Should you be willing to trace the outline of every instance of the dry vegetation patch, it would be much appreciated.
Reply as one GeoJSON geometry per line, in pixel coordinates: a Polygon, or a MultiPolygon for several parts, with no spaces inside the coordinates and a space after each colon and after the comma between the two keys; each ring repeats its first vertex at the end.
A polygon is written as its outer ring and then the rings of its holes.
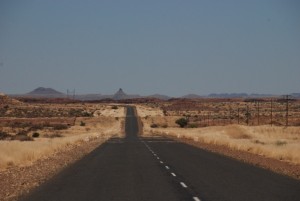
{"type": "Polygon", "coordinates": [[[120,106],[115,106],[104,104],[82,104],[78,103],[72,104],[30,104],[14,101],[5,96],[2,96],[0,106],[2,113],[0,113],[0,170],[12,166],[26,166],[41,158],[46,157],[59,150],[62,151],[70,144],[75,144],[83,140],[87,140],[93,138],[99,138],[106,139],[113,135],[121,136],[123,133],[121,128],[124,120],[124,107],[120,106]],[[98,112],[102,115],[97,115],[98,112]]]}
{"type": "Polygon", "coordinates": [[[223,145],[236,150],[246,151],[252,153],[289,162],[296,164],[300,164],[300,129],[297,127],[284,128],[280,127],[275,128],[267,126],[253,127],[240,126],[236,125],[229,126],[224,126],[188,129],[172,128],[161,128],[149,129],[149,131],[144,133],[152,134],[154,133],[175,136],[179,138],[183,137],[192,139],[195,141],[199,141],[210,144],[219,145],[223,145]]]}

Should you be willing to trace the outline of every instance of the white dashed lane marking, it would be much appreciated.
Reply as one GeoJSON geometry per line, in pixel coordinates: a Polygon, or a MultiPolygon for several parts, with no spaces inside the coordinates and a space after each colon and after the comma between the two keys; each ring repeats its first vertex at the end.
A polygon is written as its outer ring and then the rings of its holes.
{"type": "Polygon", "coordinates": [[[193,200],[196,201],[202,201],[197,197],[193,197],[193,200]]]}
{"type": "MultiPolygon", "coordinates": [[[[159,156],[158,158],[158,155],[150,148],[151,147],[147,145],[146,142],[142,141],[148,149],[153,155],[153,156],[157,158],[158,159],[156,160],[160,160],[160,165],[161,164],[165,164],[164,163],[162,160],[161,161],[159,156]]],[[[188,189],[188,186],[183,182],[179,182],[182,187],[186,189],[188,189]]],[[[194,196],[195,197],[192,197],[194,201],[201,201],[198,197],[194,196]]],[[[171,175],[174,177],[176,177],[176,174],[173,172],[171,172],[171,175]]],[[[165,166],[166,170],[170,170],[170,167],[169,166],[165,166]]]]}
{"type": "Polygon", "coordinates": [[[181,186],[185,188],[187,188],[187,186],[184,182],[180,182],[181,186]]]}

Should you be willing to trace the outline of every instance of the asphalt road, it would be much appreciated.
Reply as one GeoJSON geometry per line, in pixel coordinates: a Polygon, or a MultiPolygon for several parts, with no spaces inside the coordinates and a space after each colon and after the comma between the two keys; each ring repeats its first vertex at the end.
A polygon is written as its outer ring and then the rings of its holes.
{"type": "Polygon", "coordinates": [[[170,200],[233,201],[275,201],[279,200],[286,201],[300,201],[300,182],[296,180],[283,176],[216,154],[212,153],[162,137],[143,138],[138,136],[137,119],[134,115],[134,109],[130,106],[127,111],[126,124],[126,138],[114,138],[100,146],[91,153],[38,188],[29,195],[21,200],[32,201],[78,201],[123,200],[134,201],[161,200],[166,201],[170,200]]]}

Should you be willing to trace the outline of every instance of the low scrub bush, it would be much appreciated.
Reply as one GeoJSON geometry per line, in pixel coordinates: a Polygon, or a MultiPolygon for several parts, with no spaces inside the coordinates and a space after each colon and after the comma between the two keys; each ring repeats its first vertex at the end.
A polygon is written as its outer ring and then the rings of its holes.
{"type": "Polygon", "coordinates": [[[188,124],[187,127],[190,128],[198,128],[198,125],[194,123],[190,123],[192,124],[188,124]]]}
{"type": "Polygon", "coordinates": [[[182,128],[186,127],[188,124],[188,120],[185,118],[181,118],[179,119],[178,119],[174,122],[177,124],[182,128]]]}
{"type": "Polygon", "coordinates": [[[34,138],[37,138],[41,135],[37,132],[36,132],[32,134],[33,139],[34,138]]]}
{"type": "Polygon", "coordinates": [[[152,128],[158,128],[158,125],[154,123],[149,126],[152,128]]]}
{"type": "Polygon", "coordinates": [[[45,134],[44,137],[49,138],[55,138],[62,137],[64,136],[58,133],[53,133],[55,134],[45,134]]]}
{"type": "Polygon", "coordinates": [[[163,124],[162,127],[163,128],[167,128],[169,126],[167,124],[163,124]]]}
{"type": "Polygon", "coordinates": [[[118,109],[118,107],[114,105],[115,106],[110,107],[113,109],[118,109]]]}
{"type": "Polygon", "coordinates": [[[288,142],[279,140],[277,141],[276,141],[275,145],[278,146],[282,146],[288,144],[286,143],[288,142]]]}
{"type": "Polygon", "coordinates": [[[12,136],[12,140],[27,141],[33,141],[33,138],[29,136],[25,135],[21,135],[17,134],[19,135],[12,136]]]}
{"type": "Polygon", "coordinates": [[[27,135],[28,131],[24,130],[22,130],[18,132],[17,135],[27,135]]]}
{"type": "Polygon", "coordinates": [[[0,140],[5,140],[11,137],[8,133],[1,131],[0,132],[0,140]]]}
{"type": "Polygon", "coordinates": [[[80,124],[80,126],[85,126],[87,124],[85,122],[81,121],[80,124]]]}
{"type": "Polygon", "coordinates": [[[54,125],[52,126],[54,130],[63,130],[68,129],[68,126],[63,124],[56,124],[58,125],[54,125]]]}
{"type": "Polygon", "coordinates": [[[35,125],[31,126],[32,127],[28,130],[32,131],[41,130],[44,128],[44,125],[35,125]]]}
{"type": "Polygon", "coordinates": [[[256,144],[266,145],[264,144],[266,143],[259,140],[254,140],[256,141],[252,141],[256,144]]]}

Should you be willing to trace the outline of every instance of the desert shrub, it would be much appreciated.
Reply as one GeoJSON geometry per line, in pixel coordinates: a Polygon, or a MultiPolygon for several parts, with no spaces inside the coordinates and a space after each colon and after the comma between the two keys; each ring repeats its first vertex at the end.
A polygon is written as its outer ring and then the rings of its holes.
{"type": "Polygon", "coordinates": [[[80,124],[80,126],[85,126],[87,124],[85,122],[81,121],[80,124]]]}
{"type": "Polygon", "coordinates": [[[82,112],[82,115],[80,116],[87,117],[92,117],[94,115],[92,113],[86,112],[82,112]]]}
{"type": "Polygon", "coordinates": [[[114,105],[115,106],[110,107],[113,109],[118,109],[118,107],[114,105]]]}
{"type": "Polygon", "coordinates": [[[275,145],[278,146],[282,146],[288,144],[286,143],[288,142],[279,140],[277,141],[276,141],[275,145]]]}
{"type": "Polygon", "coordinates": [[[10,137],[11,137],[8,133],[1,131],[0,132],[0,140],[4,140],[10,137]]]}
{"type": "Polygon", "coordinates": [[[12,122],[8,124],[10,125],[9,126],[13,128],[23,128],[30,127],[33,125],[31,123],[23,122],[12,122]]]}
{"type": "Polygon", "coordinates": [[[120,117],[115,117],[115,121],[116,119],[118,122],[119,118],[120,117]]]}
{"type": "Polygon", "coordinates": [[[188,120],[185,118],[181,118],[179,119],[178,119],[174,122],[177,124],[182,128],[186,127],[188,123],[188,120]]]}
{"type": "Polygon", "coordinates": [[[80,116],[81,111],[80,110],[72,109],[69,111],[69,116],[73,116],[71,117],[76,116],[74,117],[80,116]]]}
{"type": "Polygon", "coordinates": [[[154,123],[153,123],[149,126],[152,128],[158,128],[158,125],[154,123]]]}
{"type": "Polygon", "coordinates": [[[259,140],[254,140],[256,141],[252,141],[256,144],[266,145],[264,144],[266,143],[259,140]]]}
{"type": "Polygon", "coordinates": [[[29,136],[28,136],[25,134],[18,134],[14,136],[12,136],[12,140],[27,141],[33,141],[33,138],[29,136]]]}
{"type": "Polygon", "coordinates": [[[58,133],[53,133],[55,134],[45,134],[44,137],[49,138],[55,138],[62,137],[64,136],[58,133]]]}
{"type": "Polygon", "coordinates": [[[28,130],[32,131],[41,130],[44,128],[44,125],[35,125],[31,126],[32,127],[28,130]]]}
{"type": "Polygon", "coordinates": [[[69,112],[69,116],[74,117],[92,117],[93,115],[93,114],[88,112],[81,109],[71,109],[69,112]]]}
{"type": "Polygon", "coordinates": [[[68,126],[63,124],[57,124],[52,126],[54,130],[61,130],[68,129],[68,126]]]}
{"type": "Polygon", "coordinates": [[[190,128],[198,128],[198,125],[195,123],[190,123],[192,124],[188,124],[187,127],[190,128]]]}
{"type": "Polygon", "coordinates": [[[37,138],[41,135],[37,132],[36,132],[32,134],[33,139],[34,138],[37,138]]]}
{"type": "Polygon", "coordinates": [[[22,130],[18,132],[17,135],[27,135],[28,131],[24,130],[22,130]]]}
{"type": "Polygon", "coordinates": [[[162,127],[163,128],[167,128],[169,126],[167,124],[163,124],[162,127]]]}

